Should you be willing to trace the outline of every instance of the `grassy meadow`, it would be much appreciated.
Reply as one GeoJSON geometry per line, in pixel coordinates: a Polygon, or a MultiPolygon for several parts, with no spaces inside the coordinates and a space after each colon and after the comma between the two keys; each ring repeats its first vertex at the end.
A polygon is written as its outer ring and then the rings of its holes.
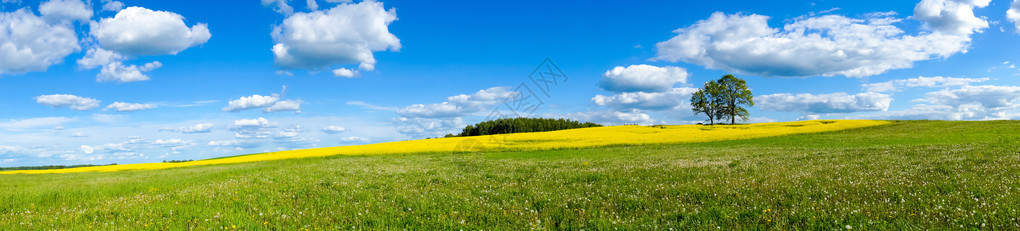
{"type": "Polygon", "coordinates": [[[342,155],[136,171],[0,175],[0,227],[7,229],[89,229],[106,230],[141,229],[254,230],[277,229],[352,229],[500,230],[539,229],[799,229],[803,230],[944,229],[1020,229],[1020,121],[949,122],[945,121],[896,121],[883,125],[828,132],[697,143],[646,144],[619,144],[597,147],[575,147],[557,150],[448,152],[377,155],[342,155]]]}

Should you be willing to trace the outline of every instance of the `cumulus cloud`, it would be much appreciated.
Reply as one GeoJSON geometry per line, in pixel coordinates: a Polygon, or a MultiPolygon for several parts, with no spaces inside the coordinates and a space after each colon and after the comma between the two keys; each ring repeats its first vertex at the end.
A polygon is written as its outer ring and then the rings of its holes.
{"type": "Polygon", "coordinates": [[[103,111],[112,110],[119,112],[128,112],[156,108],[156,105],[152,104],[134,103],[114,102],[103,109],[103,111]]]}
{"type": "Polygon", "coordinates": [[[915,19],[920,20],[926,29],[915,35],[908,35],[893,24],[903,21],[889,13],[866,14],[863,18],[852,18],[836,15],[828,15],[797,18],[779,28],[770,27],[767,22],[769,17],[761,15],[727,14],[719,12],[690,26],[676,30],[677,36],[657,44],[658,51],[655,60],[680,61],[732,72],[765,76],[833,76],[862,77],[880,74],[889,70],[913,67],[913,62],[948,57],[954,54],[967,52],[971,39],[970,35],[987,27],[987,21],[973,16],[973,9],[987,6],[989,0],[950,1],[946,0],[924,0],[915,6],[915,19]]]}
{"type": "Polygon", "coordinates": [[[81,49],[74,29],[69,24],[49,24],[42,18],[37,16],[24,8],[13,12],[0,12],[0,74],[18,74],[33,71],[44,71],[50,66],[62,62],[66,56],[81,49]]]}
{"type": "Polygon", "coordinates": [[[215,126],[211,123],[201,123],[192,126],[179,128],[182,133],[190,134],[193,133],[209,133],[212,129],[215,126]]]}
{"type": "Polygon", "coordinates": [[[287,0],[262,0],[261,2],[263,6],[268,6],[272,5],[273,6],[275,11],[282,14],[287,15],[289,15],[293,13],[293,7],[290,6],[287,2],[287,0]]]}
{"type": "Polygon", "coordinates": [[[870,92],[886,92],[902,90],[904,88],[926,87],[930,88],[941,87],[948,87],[968,85],[967,84],[988,81],[990,78],[962,78],[944,77],[938,76],[940,77],[921,77],[905,79],[900,79],[877,83],[865,84],[861,87],[870,92]]]}
{"type": "Polygon", "coordinates": [[[273,132],[270,128],[275,128],[278,124],[274,122],[271,122],[264,118],[260,118],[254,119],[243,119],[234,121],[231,130],[236,132],[235,135],[236,138],[246,139],[265,138],[269,138],[273,137],[273,132]]]}
{"type": "Polygon", "coordinates": [[[266,113],[286,111],[294,111],[300,113],[300,106],[303,102],[299,100],[280,100],[280,94],[274,94],[266,96],[256,94],[248,97],[241,97],[238,99],[229,101],[227,106],[221,109],[224,111],[235,112],[256,108],[263,108],[263,112],[266,113]]]}
{"type": "Polygon", "coordinates": [[[431,104],[416,104],[397,110],[397,114],[403,117],[442,118],[443,117],[456,117],[478,112],[489,109],[514,94],[514,92],[504,87],[493,87],[488,89],[480,90],[470,95],[462,94],[448,97],[446,102],[431,104]]]}
{"type": "Polygon", "coordinates": [[[1007,19],[1013,23],[1016,31],[1018,33],[1020,33],[1020,0],[1014,0],[1011,5],[1011,7],[1007,12],[1007,19]]]}
{"type": "Polygon", "coordinates": [[[106,0],[102,0],[103,5],[102,6],[102,10],[107,11],[111,11],[115,12],[119,11],[124,8],[124,4],[122,2],[118,1],[106,0]]]}
{"type": "Polygon", "coordinates": [[[900,111],[891,111],[869,114],[852,116],[847,118],[854,119],[879,119],[888,120],[892,119],[903,120],[917,120],[921,119],[930,120],[982,120],[1005,119],[1016,119],[1015,115],[1012,117],[1001,110],[990,110],[979,105],[971,104],[962,105],[958,107],[947,105],[939,105],[917,104],[906,110],[900,111]]]}
{"type": "Polygon", "coordinates": [[[199,23],[189,27],[185,24],[182,16],[172,12],[162,11],[155,11],[140,7],[129,7],[120,11],[113,18],[104,18],[97,22],[92,24],[90,33],[104,49],[110,50],[128,56],[138,56],[176,54],[188,48],[206,43],[211,36],[207,24],[199,23]]]}
{"type": "Polygon", "coordinates": [[[100,101],[95,99],[76,96],[75,95],[61,94],[56,94],[52,95],[43,95],[35,97],[37,103],[49,106],[56,108],[62,108],[67,107],[73,110],[77,110],[81,111],[90,110],[99,107],[100,101]]]}
{"type": "Polygon", "coordinates": [[[923,98],[915,101],[958,107],[971,104],[979,105],[985,108],[993,109],[997,109],[1016,106],[1019,99],[1020,101],[1020,87],[1016,86],[1006,86],[985,85],[981,86],[966,86],[956,89],[948,89],[927,93],[925,98],[923,98]]]}
{"type": "Polygon", "coordinates": [[[934,29],[934,31],[958,34],[970,34],[974,32],[979,32],[983,29],[988,27],[988,22],[983,19],[976,17],[973,12],[974,7],[981,8],[988,6],[991,0],[923,0],[915,6],[914,13],[914,18],[918,19],[926,23],[926,26],[934,29]]]}
{"type": "Polygon", "coordinates": [[[349,136],[347,137],[343,137],[340,139],[342,143],[366,143],[370,142],[370,139],[368,138],[356,136],[349,136]]]}
{"type": "Polygon", "coordinates": [[[316,1],[317,0],[307,0],[306,3],[306,4],[309,9],[310,10],[314,11],[318,10],[318,5],[316,1]]]}
{"type": "Polygon", "coordinates": [[[263,109],[263,112],[266,113],[286,111],[293,111],[300,114],[300,106],[303,102],[299,100],[282,100],[278,101],[270,106],[263,109]]]}
{"type": "MultiPolygon", "coordinates": [[[[354,4],[344,3],[327,10],[304,13],[296,13],[288,17],[279,25],[274,28],[272,36],[276,43],[272,48],[275,58],[275,65],[283,69],[294,69],[321,70],[333,65],[359,64],[360,70],[373,70],[376,63],[373,52],[386,50],[397,51],[401,47],[399,39],[388,31],[388,25],[397,19],[394,9],[386,10],[381,2],[369,0],[354,4]]],[[[276,2],[278,6],[286,6],[283,0],[263,0],[263,4],[276,2]]]]}
{"type": "Polygon", "coordinates": [[[261,118],[253,119],[247,119],[235,120],[233,124],[235,127],[246,128],[261,128],[272,127],[276,126],[276,123],[269,122],[267,119],[263,118],[259,117],[261,118]]]}
{"type": "Polygon", "coordinates": [[[80,21],[85,22],[89,21],[93,14],[92,9],[80,0],[51,0],[41,4],[39,7],[40,14],[48,21],[52,23],[58,23],[66,21],[80,21]]]}
{"type": "Polygon", "coordinates": [[[685,83],[688,75],[685,69],[671,66],[662,67],[640,64],[642,65],[633,65],[626,67],[618,66],[604,73],[600,85],[602,89],[615,92],[661,92],[669,90],[677,83],[685,83]]]}
{"type": "Polygon", "coordinates": [[[692,94],[698,90],[697,88],[672,88],[667,91],[659,92],[627,92],[616,94],[611,96],[597,95],[590,100],[598,106],[606,106],[617,109],[622,109],[663,110],[674,109],[675,107],[684,105],[685,100],[689,99],[692,94]]]}
{"type": "Polygon", "coordinates": [[[141,72],[147,72],[162,67],[162,63],[155,61],[142,66],[130,65],[125,65],[120,62],[114,62],[106,64],[97,76],[97,82],[113,82],[124,83],[141,81],[145,81],[151,79],[146,75],[141,72]]]}
{"type": "Polygon", "coordinates": [[[587,121],[607,125],[618,125],[631,124],[650,125],[656,122],[648,115],[637,109],[633,109],[628,111],[596,111],[584,112],[570,113],[565,117],[581,121],[587,121]]]}
{"type": "Polygon", "coordinates": [[[356,70],[352,70],[344,68],[337,68],[339,69],[334,69],[333,72],[334,76],[338,77],[355,78],[360,73],[356,70]]]}
{"type": "Polygon", "coordinates": [[[274,104],[279,100],[279,96],[275,94],[271,96],[264,96],[256,94],[248,97],[242,97],[238,99],[229,101],[227,106],[222,109],[224,111],[236,112],[248,109],[266,107],[270,106],[274,104]]]}
{"type": "Polygon", "coordinates": [[[795,95],[786,93],[766,95],[756,97],[756,101],[762,110],[767,111],[792,112],[800,112],[808,114],[848,113],[866,111],[887,111],[892,100],[891,96],[885,94],[870,92],[851,95],[844,93],[820,94],[797,94],[795,95]]]}
{"type": "Polygon", "coordinates": [[[437,118],[398,117],[393,120],[393,124],[399,133],[413,137],[440,137],[446,134],[453,133],[459,133],[460,131],[465,125],[461,117],[437,118]]]}
{"type": "Polygon", "coordinates": [[[347,129],[346,128],[338,126],[331,125],[323,128],[322,129],[323,132],[331,134],[335,134],[343,132],[347,129]]]}

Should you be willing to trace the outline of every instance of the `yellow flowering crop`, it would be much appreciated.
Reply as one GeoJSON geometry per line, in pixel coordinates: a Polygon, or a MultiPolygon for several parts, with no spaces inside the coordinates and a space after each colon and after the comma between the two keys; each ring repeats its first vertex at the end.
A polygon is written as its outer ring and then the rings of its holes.
{"type": "Polygon", "coordinates": [[[548,132],[526,133],[416,140],[362,145],[284,151],[216,159],[202,160],[179,163],[149,163],[43,170],[0,171],[0,174],[29,174],[52,173],[101,172],[132,170],[145,170],[204,165],[253,162],[259,161],[340,155],[390,154],[401,153],[454,152],[547,150],[552,149],[591,147],[612,145],[708,142],[713,141],[734,140],[842,130],[888,124],[888,121],[860,120],[817,120],[807,121],[750,124],[746,125],[716,125],[712,126],[692,125],[639,126],[633,125],[574,129],[548,132]]]}

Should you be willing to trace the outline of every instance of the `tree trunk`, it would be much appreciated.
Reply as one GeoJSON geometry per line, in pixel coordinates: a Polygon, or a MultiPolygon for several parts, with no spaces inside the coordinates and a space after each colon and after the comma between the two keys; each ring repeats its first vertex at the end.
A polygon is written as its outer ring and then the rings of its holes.
{"type": "Polygon", "coordinates": [[[736,113],[735,106],[735,100],[733,100],[732,102],[731,100],[730,107],[731,121],[731,125],[735,125],[735,111],[736,113]]]}

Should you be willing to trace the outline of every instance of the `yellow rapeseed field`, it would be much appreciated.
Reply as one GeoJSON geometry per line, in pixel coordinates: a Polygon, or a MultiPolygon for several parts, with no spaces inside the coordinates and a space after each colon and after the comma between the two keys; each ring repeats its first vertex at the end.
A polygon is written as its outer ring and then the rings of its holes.
{"type": "Polygon", "coordinates": [[[507,151],[545,150],[552,149],[590,147],[612,145],[703,142],[745,139],[842,130],[888,124],[888,121],[862,120],[816,120],[808,121],[750,124],[744,125],[716,125],[712,126],[688,125],[639,126],[635,125],[587,128],[535,133],[527,133],[417,140],[360,145],[286,151],[177,163],[147,163],[45,170],[2,171],[0,174],[30,174],[53,173],[99,172],[134,170],[147,170],[204,165],[253,162],[272,160],[340,155],[361,155],[407,153],[450,152],[507,151]]]}

